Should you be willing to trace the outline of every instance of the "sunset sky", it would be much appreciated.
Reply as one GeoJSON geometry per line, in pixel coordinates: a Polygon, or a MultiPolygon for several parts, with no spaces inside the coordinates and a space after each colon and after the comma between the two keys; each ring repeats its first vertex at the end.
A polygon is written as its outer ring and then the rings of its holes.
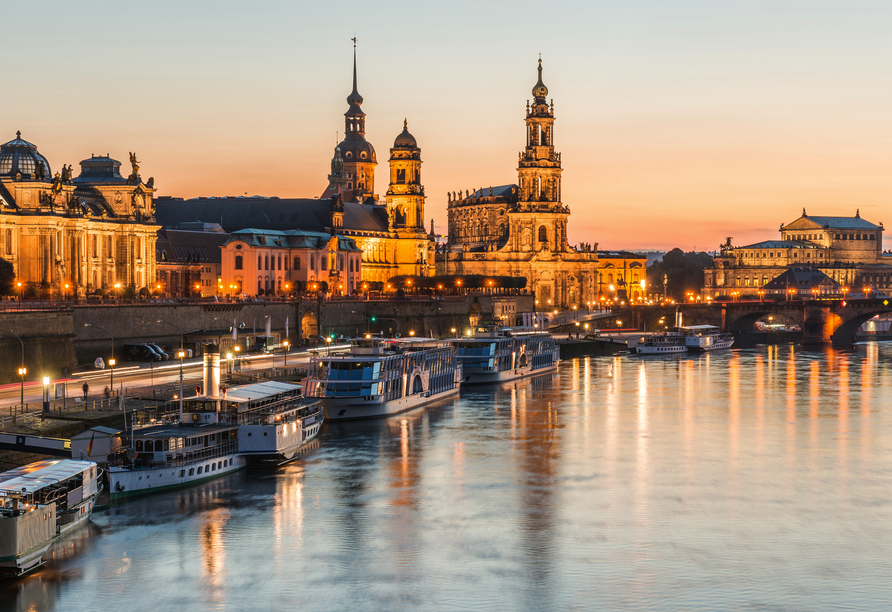
{"type": "Polygon", "coordinates": [[[801,0],[553,1],[329,2],[166,0],[138,3],[101,1],[16,3],[4,7],[3,88],[0,94],[0,143],[13,138],[17,129],[48,158],[54,171],[94,154],[108,154],[126,164],[129,150],[138,153],[144,178],[154,176],[159,196],[266,195],[313,198],[323,192],[337,133],[343,136],[345,100],[351,89],[352,35],[358,36],[359,88],[367,115],[367,136],[378,152],[377,194],[386,192],[388,150],[406,118],[422,150],[427,217],[445,232],[447,192],[516,182],[517,153],[523,148],[525,103],[536,80],[536,60],[542,52],[545,82],[556,107],[555,143],[563,158],[563,201],[571,208],[570,241],[599,242],[601,248],[713,249],[729,235],[737,245],[778,236],[777,227],[798,217],[803,207],[815,215],[854,215],[856,208],[870,222],[892,222],[892,34],[892,2],[801,0]]]}

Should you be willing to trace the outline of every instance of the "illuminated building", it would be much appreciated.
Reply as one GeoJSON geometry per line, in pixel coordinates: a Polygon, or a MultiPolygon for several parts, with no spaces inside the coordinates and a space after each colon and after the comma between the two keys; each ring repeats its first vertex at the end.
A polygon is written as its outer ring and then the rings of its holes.
{"type": "Polygon", "coordinates": [[[362,252],[362,278],[356,280],[385,282],[397,275],[432,276],[435,270],[435,244],[432,228],[430,234],[423,228],[425,195],[421,179],[421,150],[405,124],[390,151],[390,183],[384,200],[378,200],[374,187],[376,160],[375,148],[365,139],[365,114],[361,111],[362,98],[357,91],[356,60],[354,51],[353,90],[347,98],[348,110],[345,114],[346,138],[335,147],[327,187],[320,198],[237,197],[180,199],[157,198],[157,219],[170,229],[184,222],[219,223],[226,232],[234,233],[247,228],[281,231],[327,232],[352,239],[362,252]]]}
{"type": "Polygon", "coordinates": [[[448,240],[444,252],[438,256],[438,271],[443,274],[520,276],[528,279],[528,289],[532,290],[540,304],[552,304],[557,307],[581,305],[597,299],[598,258],[597,245],[572,246],[568,243],[567,228],[570,209],[561,202],[561,157],[554,147],[554,107],[546,99],[548,91],[542,80],[541,59],[538,68],[539,79],[532,91],[533,103],[527,105],[525,150],[519,154],[517,184],[448,193],[448,240]]]}
{"type": "Polygon", "coordinates": [[[320,232],[310,232],[297,230],[281,231],[247,229],[232,233],[228,241],[222,247],[222,262],[221,284],[224,294],[254,296],[294,292],[297,281],[309,285],[325,281],[328,285],[328,292],[335,295],[350,295],[359,283],[361,276],[361,253],[352,238],[320,232]]]}
{"type": "Polygon", "coordinates": [[[36,145],[24,140],[18,132],[16,138],[0,146],[0,256],[13,264],[17,279],[28,293],[72,298],[110,289],[117,296],[128,289],[139,290],[153,283],[155,276],[155,236],[158,226],[154,224],[153,179],[143,182],[135,154],[130,154],[132,173],[126,178],[120,174],[121,163],[107,156],[93,156],[80,162],[80,174],[75,178],[70,165],[54,175],[46,158],[38,152],[36,145]]]}
{"type": "Polygon", "coordinates": [[[892,290],[892,256],[882,253],[882,239],[883,227],[861,218],[859,212],[853,217],[808,216],[803,208],[803,214],[791,223],[780,226],[780,240],[769,240],[743,246],[734,246],[729,238],[721,247],[712,267],[704,270],[703,295],[712,297],[729,296],[733,290],[742,296],[748,295],[755,296],[765,285],[791,268],[812,268],[818,270],[843,287],[857,287],[868,286],[884,290],[892,290]]]}

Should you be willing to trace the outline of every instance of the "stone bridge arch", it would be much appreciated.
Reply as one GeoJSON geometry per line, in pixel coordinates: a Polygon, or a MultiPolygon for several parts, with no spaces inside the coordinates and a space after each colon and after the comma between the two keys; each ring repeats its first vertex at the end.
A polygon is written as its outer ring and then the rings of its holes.
{"type": "Polygon", "coordinates": [[[827,325],[827,329],[831,342],[835,344],[850,344],[855,342],[855,335],[860,327],[870,319],[880,314],[885,314],[892,313],[892,305],[882,310],[869,310],[865,312],[860,309],[849,317],[845,317],[845,307],[838,309],[834,308],[831,316],[826,317],[827,325]]]}

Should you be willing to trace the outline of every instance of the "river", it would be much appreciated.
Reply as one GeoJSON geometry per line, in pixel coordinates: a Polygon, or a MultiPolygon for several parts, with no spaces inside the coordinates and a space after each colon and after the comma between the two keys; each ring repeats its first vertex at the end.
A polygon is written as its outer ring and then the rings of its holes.
{"type": "Polygon", "coordinates": [[[14,610],[237,611],[644,610],[892,610],[892,380],[888,366],[892,346],[869,344],[850,350],[809,351],[792,345],[673,357],[594,357],[562,362],[558,373],[509,386],[467,388],[451,402],[381,421],[326,426],[306,457],[274,471],[246,471],[190,489],[129,501],[95,514],[91,525],[55,546],[53,561],[32,576],[1,587],[0,608],[14,610]]]}

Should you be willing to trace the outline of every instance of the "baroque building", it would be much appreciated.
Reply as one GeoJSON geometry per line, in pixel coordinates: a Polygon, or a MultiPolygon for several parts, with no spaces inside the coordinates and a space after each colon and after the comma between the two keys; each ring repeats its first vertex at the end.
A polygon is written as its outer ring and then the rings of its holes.
{"type": "Polygon", "coordinates": [[[741,296],[756,295],[773,280],[792,268],[812,269],[820,271],[840,286],[860,289],[866,286],[888,292],[892,290],[892,256],[882,253],[882,241],[883,225],[873,223],[861,218],[857,210],[854,217],[809,216],[803,208],[802,216],[787,224],[780,224],[780,240],[769,240],[742,246],[733,246],[731,237],[721,246],[712,266],[704,270],[703,297],[729,297],[734,293],[741,296]]]}
{"type": "Polygon", "coordinates": [[[568,244],[567,227],[570,211],[561,201],[561,157],[554,147],[554,105],[546,100],[548,90],[542,79],[542,63],[539,59],[537,84],[532,88],[533,103],[527,103],[526,124],[526,148],[518,155],[518,184],[448,193],[448,241],[438,260],[438,271],[443,274],[520,276],[528,278],[528,286],[540,304],[561,307],[581,306],[597,300],[598,257],[596,245],[575,247],[568,244]]]}
{"type": "Polygon", "coordinates": [[[29,293],[40,291],[61,297],[79,297],[102,290],[122,291],[128,288],[139,290],[152,285],[155,277],[155,235],[158,228],[154,223],[154,178],[143,183],[135,153],[130,154],[132,173],[126,178],[120,174],[121,163],[108,156],[93,156],[80,162],[80,173],[75,178],[71,165],[54,174],[46,158],[17,131],[16,138],[0,146],[0,256],[13,264],[17,279],[29,293]]]}
{"type": "Polygon", "coordinates": [[[353,89],[347,99],[348,109],[345,115],[345,138],[335,147],[327,186],[319,199],[264,197],[197,198],[186,200],[175,198],[157,198],[158,220],[169,229],[185,222],[219,223],[227,233],[234,233],[251,227],[258,230],[326,232],[354,240],[362,255],[361,277],[355,277],[356,287],[350,285],[350,291],[362,289],[361,283],[376,282],[386,283],[390,278],[401,275],[432,276],[435,271],[435,242],[432,226],[429,234],[423,227],[425,194],[421,178],[421,149],[407,128],[407,121],[390,150],[390,181],[384,200],[375,195],[375,170],[377,163],[375,149],[365,138],[365,115],[360,108],[363,100],[357,89],[356,55],[354,46],[353,89]]]}

